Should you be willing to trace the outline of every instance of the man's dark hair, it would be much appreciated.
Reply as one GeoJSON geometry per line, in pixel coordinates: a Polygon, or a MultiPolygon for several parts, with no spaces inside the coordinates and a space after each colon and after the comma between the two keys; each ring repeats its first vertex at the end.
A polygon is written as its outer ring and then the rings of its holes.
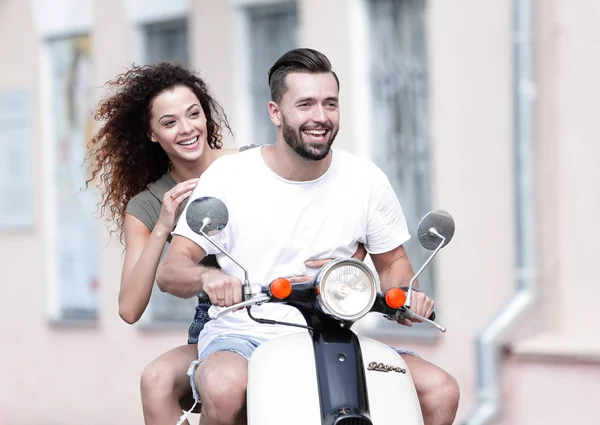
{"type": "Polygon", "coordinates": [[[323,54],[315,50],[307,48],[298,48],[287,52],[278,59],[268,72],[268,79],[272,101],[276,102],[280,102],[286,90],[285,80],[287,75],[294,72],[305,73],[331,73],[335,78],[339,91],[339,80],[336,74],[332,69],[329,59],[323,54]]]}

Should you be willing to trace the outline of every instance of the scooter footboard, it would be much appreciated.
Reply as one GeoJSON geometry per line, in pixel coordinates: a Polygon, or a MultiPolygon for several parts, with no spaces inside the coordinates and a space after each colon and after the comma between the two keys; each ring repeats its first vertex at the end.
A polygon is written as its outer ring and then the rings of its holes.
{"type": "Polygon", "coordinates": [[[403,359],[397,352],[386,345],[372,339],[359,336],[359,340],[365,369],[370,415],[374,425],[396,425],[400,423],[407,425],[423,425],[423,420],[418,399],[411,375],[403,359]]]}
{"type": "Polygon", "coordinates": [[[248,425],[317,425],[321,423],[321,416],[319,394],[314,357],[314,346],[307,331],[295,334],[279,337],[261,344],[253,353],[249,362],[247,401],[248,425]]]}

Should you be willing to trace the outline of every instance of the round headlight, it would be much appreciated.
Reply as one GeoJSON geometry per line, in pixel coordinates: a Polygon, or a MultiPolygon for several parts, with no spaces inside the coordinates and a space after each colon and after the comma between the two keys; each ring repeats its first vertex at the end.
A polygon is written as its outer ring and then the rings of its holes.
{"type": "Polygon", "coordinates": [[[377,291],[375,277],[369,268],[362,262],[352,259],[330,261],[321,271],[317,278],[318,291],[322,306],[326,312],[339,319],[351,321],[355,321],[367,314],[371,309],[376,299],[377,291]]]}

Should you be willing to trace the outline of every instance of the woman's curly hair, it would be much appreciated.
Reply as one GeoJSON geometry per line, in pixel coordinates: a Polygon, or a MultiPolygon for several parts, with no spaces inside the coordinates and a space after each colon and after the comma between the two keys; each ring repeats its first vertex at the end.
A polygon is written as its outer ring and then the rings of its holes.
{"type": "Polygon", "coordinates": [[[101,200],[99,204],[102,215],[109,209],[109,219],[116,227],[122,240],[123,225],[127,204],[131,198],[146,189],[147,185],[155,181],[170,170],[171,164],[167,154],[158,143],[151,143],[149,138],[151,101],[159,94],[174,87],[183,86],[190,88],[198,98],[206,118],[208,145],[214,149],[220,149],[222,145],[221,129],[226,128],[231,131],[226,115],[222,108],[212,96],[205,82],[192,72],[178,65],[164,62],[143,66],[135,66],[106,83],[110,89],[109,95],[100,101],[94,113],[94,119],[104,123],[90,142],[87,160],[91,162],[91,176],[86,185],[99,177],[101,189],[101,200]]]}

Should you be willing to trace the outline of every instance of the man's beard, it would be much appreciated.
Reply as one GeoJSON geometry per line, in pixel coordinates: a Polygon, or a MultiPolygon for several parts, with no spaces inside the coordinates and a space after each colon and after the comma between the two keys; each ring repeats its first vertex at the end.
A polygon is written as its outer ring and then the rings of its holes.
{"type": "Polygon", "coordinates": [[[325,143],[316,143],[304,142],[302,135],[302,126],[298,129],[288,126],[284,118],[282,119],[283,133],[283,137],[287,144],[300,156],[308,160],[319,161],[327,157],[333,143],[337,134],[337,130],[334,134],[330,125],[326,125],[319,128],[328,130],[329,140],[325,143]]]}

